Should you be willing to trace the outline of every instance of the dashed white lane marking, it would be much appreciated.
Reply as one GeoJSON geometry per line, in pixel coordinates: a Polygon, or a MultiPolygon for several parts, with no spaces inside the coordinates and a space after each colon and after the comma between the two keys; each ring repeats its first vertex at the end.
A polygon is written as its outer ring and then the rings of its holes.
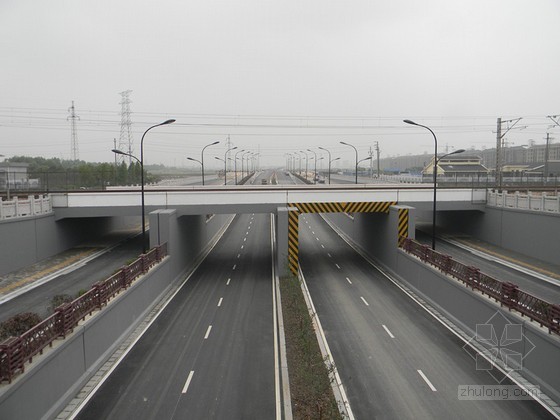
{"type": "Polygon", "coordinates": [[[244,249],[244,245],[243,246],[242,244],[241,249],[244,249]]]}
{"type": "Polygon", "coordinates": [[[320,238],[316,237],[316,240],[319,241],[319,239],[320,238]]]}
{"type": "Polygon", "coordinates": [[[247,239],[246,236],[243,240],[244,241],[248,240],[247,239]]]}
{"type": "Polygon", "coordinates": [[[417,370],[417,371],[422,378],[428,385],[433,392],[436,392],[437,390],[433,385],[422,371],[423,370],[417,370]]]}
{"type": "Polygon", "coordinates": [[[329,253],[327,253],[328,257],[331,258],[332,258],[331,254],[329,253]]]}
{"type": "Polygon", "coordinates": [[[363,301],[366,306],[369,306],[369,303],[363,298],[365,297],[360,297],[362,301],[363,301]]]}
{"type": "Polygon", "coordinates": [[[218,305],[216,306],[220,307],[222,303],[223,299],[223,298],[222,296],[219,300],[218,305]]]}
{"type": "Polygon", "coordinates": [[[337,264],[334,265],[340,270],[342,268],[337,264]]]}
{"type": "Polygon", "coordinates": [[[228,278],[227,283],[226,281],[226,286],[228,286],[230,284],[231,278],[228,278]]]}
{"type": "Polygon", "coordinates": [[[352,284],[351,280],[347,277],[346,276],[346,280],[347,280],[349,284],[352,284]]]}
{"type": "Polygon", "coordinates": [[[204,339],[208,339],[210,332],[212,328],[212,325],[209,325],[209,326],[204,337],[204,339]]]}
{"type": "Polygon", "coordinates": [[[251,228],[251,226],[248,226],[248,230],[252,229],[251,228]]]}
{"type": "Polygon", "coordinates": [[[237,269],[236,268],[236,264],[235,263],[232,269],[233,270],[237,269]]]}
{"type": "Polygon", "coordinates": [[[194,374],[194,371],[190,371],[190,372],[184,386],[182,390],[182,394],[185,394],[187,391],[191,381],[194,374]]]}
{"type": "Polygon", "coordinates": [[[247,236],[249,232],[247,230],[246,234],[247,236]]]}
{"type": "Polygon", "coordinates": [[[321,244],[321,247],[324,249],[325,248],[323,244],[321,244]]]}
{"type": "Polygon", "coordinates": [[[238,254],[237,257],[239,259],[241,255],[242,254],[238,254]]]}
{"type": "Polygon", "coordinates": [[[312,231],[312,234],[315,235],[315,233],[316,232],[312,231]]]}
{"type": "Polygon", "coordinates": [[[391,338],[395,338],[395,337],[391,332],[386,326],[387,325],[382,325],[382,326],[390,337],[391,338]]]}

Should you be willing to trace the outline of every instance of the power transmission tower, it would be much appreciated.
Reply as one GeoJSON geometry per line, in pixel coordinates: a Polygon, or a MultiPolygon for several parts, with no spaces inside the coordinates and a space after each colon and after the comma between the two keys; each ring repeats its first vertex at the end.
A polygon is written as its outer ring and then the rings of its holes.
{"type": "Polygon", "coordinates": [[[79,160],[79,151],[78,146],[77,133],[76,120],[80,120],[80,117],[76,115],[75,110],[74,101],[72,101],[72,106],[67,110],[71,113],[67,118],[71,124],[71,158],[74,162],[79,160]]]}
{"type": "MultiPolygon", "coordinates": [[[[121,125],[119,143],[118,149],[132,155],[134,151],[131,127],[132,124],[131,119],[130,103],[131,103],[130,97],[131,90],[120,92],[121,98],[121,125]]],[[[125,160],[125,155],[118,154],[119,163],[121,163],[125,160]]],[[[133,160],[129,155],[129,166],[133,160]]]]}

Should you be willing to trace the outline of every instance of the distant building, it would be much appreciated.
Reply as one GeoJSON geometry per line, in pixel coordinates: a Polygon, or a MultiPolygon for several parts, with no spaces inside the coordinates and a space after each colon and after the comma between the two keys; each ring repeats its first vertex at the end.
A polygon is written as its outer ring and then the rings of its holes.
{"type": "MultiPolygon", "coordinates": [[[[458,154],[445,157],[438,160],[438,167],[437,171],[438,177],[455,178],[475,178],[486,177],[490,171],[482,164],[482,160],[480,156],[470,155],[464,155],[458,154]]],[[[434,169],[434,159],[432,158],[429,164],[424,169],[422,172],[423,178],[433,179],[434,169]]]]}

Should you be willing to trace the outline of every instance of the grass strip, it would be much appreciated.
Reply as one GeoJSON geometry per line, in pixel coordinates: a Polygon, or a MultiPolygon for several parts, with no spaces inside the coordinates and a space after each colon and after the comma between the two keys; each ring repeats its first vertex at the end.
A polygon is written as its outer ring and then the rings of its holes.
{"type": "Polygon", "coordinates": [[[327,419],[342,419],[331,386],[328,369],[322,357],[310,315],[303,296],[299,279],[294,276],[280,278],[280,286],[286,343],[293,416],[295,420],[306,419],[320,420],[327,419]]]}

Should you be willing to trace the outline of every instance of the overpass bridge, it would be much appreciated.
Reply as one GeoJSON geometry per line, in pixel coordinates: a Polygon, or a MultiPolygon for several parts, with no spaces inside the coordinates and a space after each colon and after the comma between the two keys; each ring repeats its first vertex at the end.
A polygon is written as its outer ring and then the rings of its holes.
{"type": "MultiPolygon", "coordinates": [[[[336,203],[387,202],[410,206],[423,210],[431,210],[433,201],[433,188],[424,186],[382,186],[378,185],[312,186],[267,186],[182,187],[160,189],[147,187],[145,191],[145,204],[147,212],[159,209],[175,209],[179,216],[188,215],[254,213],[277,213],[278,208],[288,207],[292,203],[336,203]]],[[[59,193],[51,193],[52,205],[56,219],[79,217],[97,217],[139,215],[141,209],[139,188],[135,189],[100,191],[86,191],[59,193]]],[[[454,188],[438,188],[438,210],[483,210],[486,202],[486,189],[454,188]]]]}
{"type": "MultiPolygon", "coordinates": [[[[414,218],[409,214],[410,209],[431,210],[433,203],[433,189],[422,186],[369,186],[365,185],[345,186],[244,186],[216,188],[200,187],[185,188],[147,189],[144,194],[146,213],[158,212],[158,217],[150,217],[150,225],[161,231],[161,210],[172,210],[176,218],[192,215],[262,213],[274,214],[276,221],[277,257],[282,269],[297,273],[299,262],[299,215],[303,213],[377,213],[389,215],[393,209],[396,216],[383,219],[380,223],[388,223],[392,234],[386,241],[395,243],[400,236],[409,237],[409,233],[414,234],[414,218]]],[[[138,215],[141,211],[138,189],[58,193],[52,194],[52,204],[56,219],[79,217],[105,217],[138,215]]],[[[443,210],[483,210],[486,197],[486,189],[441,189],[438,198],[438,209],[443,210]]],[[[158,245],[163,240],[160,234],[151,236],[152,246],[158,245]]],[[[167,233],[169,228],[163,228],[167,233]]]]}

